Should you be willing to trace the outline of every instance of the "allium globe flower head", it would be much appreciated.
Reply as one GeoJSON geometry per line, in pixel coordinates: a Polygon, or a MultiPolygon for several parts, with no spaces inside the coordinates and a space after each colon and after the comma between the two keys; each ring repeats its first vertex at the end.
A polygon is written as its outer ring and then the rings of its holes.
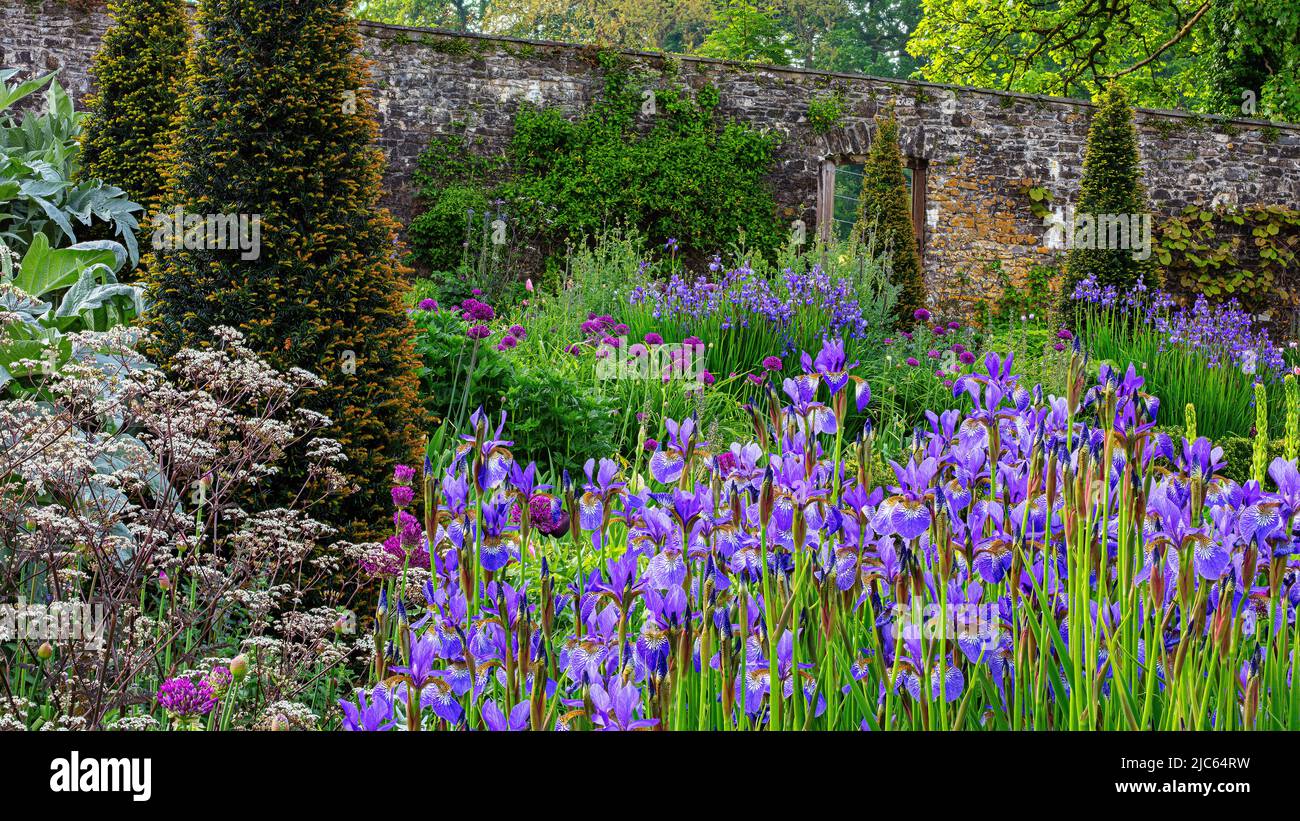
{"type": "Polygon", "coordinates": [[[509,327],[508,333],[509,335],[521,340],[526,338],[526,329],[521,324],[514,324],[509,327]]]}
{"type": "Polygon", "coordinates": [[[422,299],[418,304],[418,309],[426,311],[436,311],[438,308],[438,302],[431,298],[422,299]]]}
{"type": "Polygon", "coordinates": [[[479,340],[484,339],[491,335],[491,329],[486,325],[479,324],[470,327],[467,332],[467,336],[471,339],[479,340]]]}
{"type": "Polygon", "coordinates": [[[623,323],[620,323],[614,326],[614,331],[617,336],[626,336],[630,330],[629,326],[623,323]]]}
{"type": "Polygon", "coordinates": [[[931,318],[931,314],[926,308],[919,308],[914,311],[914,319],[920,322],[926,322],[931,318]]]}
{"type": "Polygon", "coordinates": [[[973,364],[975,362],[976,358],[975,354],[968,350],[963,350],[959,355],[959,361],[967,365],[973,364]]]}
{"type": "Polygon", "coordinates": [[[768,371],[780,371],[783,366],[782,360],[776,356],[767,356],[762,361],[763,368],[768,371]]]}
{"type": "Polygon", "coordinates": [[[645,344],[651,346],[663,344],[663,337],[659,334],[654,332],[645,333],[644,340],[645,344]]]}
{"type": "Polygon", "coordinates": [[[410,485],[414,479],[415,473],[415,469],[409,465],[399,464],[394,467],[394,482],[398,485],[410,485]]]}
{"type": "Polygon", "coordinates": [[[391,491],[392,500],[395,506],[403,509],[409,507],[413,501],[414,497],[414,491],[410,486],[399,486],[393,487],[391,491]]]}
{"type": "Polygon", "coordinates": [[[682,343],[685,346],[694,347],[704,345],[703,340],[696,336],[692,335],[685,338],[682,343]]]}
{"type": "Polygon", "coordinates": [[[504,351],[516,348],[518,341],[516,337],[509,335],[505,335],[497,345],[498,350],[504,351]]]}
{"type": "Polygon", "coordinates": [[[703,370],[700,375],[700,380],[704,385],[709,386],[713,385],[716,380],[715,376],[707,370],[703,370]]]}
{"type": "Polygon", "coordinates": [[[955,321],[950,321],[947,325],[948,330],[958,330],[961,326],[959,322],[955,321]]]}
{"type": "Polygon", "coordinates": [[[210,713],[216,704],[217,698],[211,684],[205,678],[196,684],[192,679],[184,677],[176,677],[165,680],[157,693],[158,704],[166,710],[178,724],[185,726],[194,726],[198,719],[210,713]]]}
{"type": "Polygon", "coordinates": [[[920,364],[918,360],[914,357],[909,357],[905,360],[907,364],[912,367],[916,367],[920,364]]]}
{"type": "Polygon", "coordinates": [[[1064,341],[1070,341],[1074,338],[1074,334],[1069,329],[1062,327],[1056,333],[1057,338],[1064,341]]]}

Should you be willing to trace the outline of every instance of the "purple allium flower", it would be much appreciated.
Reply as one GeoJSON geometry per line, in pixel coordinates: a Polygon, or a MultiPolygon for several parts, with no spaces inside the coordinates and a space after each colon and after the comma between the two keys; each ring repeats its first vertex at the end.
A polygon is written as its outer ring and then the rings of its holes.
{"type": "Polygon", "coordinates": [[[961,343],[957,343],[951,346],[951,350],[955,353],[960,355],[962,353],[967,349],[961,343]]]}
{"type": "Polygon", "coordinates": [[[518,343],[518,339],[514,336],[506,334],[498,344],[498,349],[503,351],[515,348],[518,343]]]}
{"type": "Polygon", "coordinates": [[[1058,342],[1053,345],[1054,350],[1059,352],[1064,351],[1065,347],[1064,342],[1058,342]]]}
{"type": "Polygon", "coordinates": [[[491,335],[491,330],[487,325],[473,325],[468,329],[467,334],[468,338],[478,340],[486,338],[491,335]]]}
{"type": "Polygon", "coordinates": [[[907,357],[906,362],[909,366],[916,367],[920,364],[918,360],[914,357],[907,357]]]}
{"type": "Polygon", "coordinates": [[[704,344],[703,340],[696,336],[691,335],[685,338],[682,343],[683,345],[692,347],[697,346],[701,346],[704,344]]]}
{"type": "Polygon", "coordinates": [[[207,680],[200,680],[197,684],[192,680],[182,676],[165,680],[157,693],[158,704],[174,717],[181,718],[190,718],[207,715],[215,706],[217,699],[212,687],[207,680]]]}
{"type": "Polygon", "coordinates": [[[521,324],[514,324],[510,326],[508,333],[512,336],[522,340],[526,337],[526,329],[521,324]]]}
{"type": "Polygon", "coordinates": [[[893,343],[893,339],[888,337],[884,339],[883,344],[887,345],[891,345],[893,343]]]}
{"type": "Polygon", "coordinates": [[[620,323],[614,326],[614,331],[616,336],[626,336],[630,330],[629,326],[623,323],[620,323]]]}
{"type": "Polygon", "coordinates": [[[776,356],[767,356],[762,361],[762,365],[765,370],[770,371],[780,371],[783,366],[782,360],[776,356]]]}
{"type": "Polygon", "coordinates": [[[931,313],[926,309],[920,308],[914,311],[914,319],[920,322],[927,322],[931,317],[931,313]]]}
{"type": "Polygon", "coordinates": [[[710,386],[714,384],[716,380],[715,376],[707,370],[704,370],[700,376],[701,381],[706,385],[710,386]]]}
{"type": "Polygon", "coordinates": [[[643,448],[647,451],[654,451],[658,449],[659,444],[657,440],[652,438],[647,438],[644,443],[643,448]]]}
{"type": "Polygon", "coordinates": [[[415,472],[415,468],[402,464],[397,464],[394,469],[394,480],[397,485],[410,485],[414,478],[415,472]]]}
{"type": "Polygon", "coordinates": [[[391,489],[392,500],[395,506],[399,508],[406,508],[410,506],[414,498],[414,490],[408,486],[398,486],[391,489]]]}
{"type": "Polygon", "coordinates": [[[663,337],[659,334],[654,332],[650,332],[644,335],[644,341],[646,345],[659,345],[663,343],[663,337]]]}
{"type": "Polygon", "coordinates": [[[963,350],[959,356],[959,360],[964,364],[969,365],[975,363],[976,357],[974,353],[968,350],[963,350]]]}
{"type": "Polygon", "coordinates": [[[418,308],[425,311],[434,311],[438,309],[438,305],[437,301],[431,298],[422,299],[418,304],[418,308]]]}
{"type": "Polygon", "coordinates": [[[942,325],[935,325],[932,329],[933,334],[937,336],[943,336],[947,333],[947,329],[942,325]]]}
{"type": "Polygon", "coordinates": [[[1056,335],[1059,340],[1070,341],[1074,338],[1074,334],[1066,328],[1062,328],[1057,331],[1056,335]]]}
{"type": "Polygon", "coordinates": [[[476,296],[480,296],[482,294],[482,290],[478,288],[475,288],[471,290],[472,295],[476,296]]]}
{"type": "Polygon", "coordinates": [[[950,321],[947,325],[948,330],[958,330],[961,326],[959,322],[955,321],[950,321]]]}
{"type": "Polygon", "coordinates": [[[938,349],[932,349],[927,352],[927,357],[934,359],[938,359],[940,355],[938,349]]]}

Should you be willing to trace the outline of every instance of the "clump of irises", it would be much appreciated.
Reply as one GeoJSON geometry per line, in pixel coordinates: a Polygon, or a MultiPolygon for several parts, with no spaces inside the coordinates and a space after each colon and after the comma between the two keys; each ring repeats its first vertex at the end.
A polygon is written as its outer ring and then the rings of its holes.
{"type": "Polygon", "coordinates": [[[881,471],[871,425],[872,395],[835,339],[814,355],[801,354],[764,405],[750,406],[754,436],[747,442],[709,443],[695,419],[668,420],[641,475],[610,459],[588,461],[582,476],[545,477],[512,457],[504,423],[477,412],[445,469],[398,473],[398,510],[416,518],[423,537],[405,548],[401,567],[382,571],[370,684],[341,704],[348,730],[468,730],[1217,729],[1300,728],[1300,693],[1291,674],[1300,586],[1293,525],[1300,508],[1300,402],[1291,402],[1285,455],[1270,462],[1264,450],[1244,485],[1219,476],[1222,452],[1197,432],[1194,412],[1177,437],[1155,429],[1160,405],[1135,367],[1096,367],[1076,348],[1062,397],[1020,383],[1011,358],[988,353],[951,386],[963,407],[929,415],[900,458],[881,471]],[[844,433],[854,416],[868,419],[852,440],[844,433]]]}
{"type": "MultiPolygon", "coordinates": [[[[1212,304],[1201,294],[1188,305],[1181,305],[1173,295],[1140,282],[1120,294],[1113,285],[1101,286],[1091,276],[1079,282],[1073,293],[1081,331],[1095,357],[1117,363],[1133,362],[1147,381],[1148,390],[1166,400],[1161,425],[1178,424],[1177,414],[1191,401],[1203,411],[1204,431],[1213,437],[1251,435],[1255,420],[1254,383],[1279,383],[1290,367],[1285,351],[1274,342],[1267,329],[1233,300],[1212,304]]],[[[1280,418],[1280,404],[1275,404],[1273,417],[1280,418]]]]}

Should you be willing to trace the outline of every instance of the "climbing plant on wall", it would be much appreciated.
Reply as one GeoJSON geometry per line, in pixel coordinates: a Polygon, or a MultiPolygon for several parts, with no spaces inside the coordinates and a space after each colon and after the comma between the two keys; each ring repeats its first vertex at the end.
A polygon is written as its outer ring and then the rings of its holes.
{"type": "Polygon", "coordinates": [[[1156,229],[1154,256],[1164,270],[1166,283],[1214,298],[1237,297],[1247,309],[1260,310],[1280,304],[1289,305],[1300,303],[1300,284],[1295,281],[1300,268],[1300,211],[1279,205],[1225,206],[1210,208],[1193,205],[1159,224],[1156,229]]]}

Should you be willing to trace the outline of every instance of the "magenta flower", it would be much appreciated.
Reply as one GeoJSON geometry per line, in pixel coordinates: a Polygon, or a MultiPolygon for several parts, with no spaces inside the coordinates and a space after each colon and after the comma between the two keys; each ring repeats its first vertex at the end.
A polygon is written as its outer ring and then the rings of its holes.
{"type": "Polygon", "coordinates": [[[392,500],[395,506],[399,508],[406,508],[410,506],[414,498],[414,490],[408,486],[398,486],[391,489],[392,500]]]}
{"type": "Polygon", "coordinates": [[[645,440],[643,447],[647,451],[653,451],[657,450],[659,444],[658,441],[652,438],[649,438],[645,440]]]}
{"type": "Polygon", "coordinates": [[[780,371],[783,366],[782,360],[776,356],[767,356],[762,361],[762,365],[765,370],[770,371],[780,371]]]}
{"type": "Polygon", "coordinates": [[[700,379],[704,384],[710,386],[714,384],[716,380],[714,375],[706,370],[701,373],[700,379]]]}
{"type": "Polygon", "coordinates": [[[654,332],[645,333],[644,340],[645,344],[650,346],[663,344],[663,337],[659,334],[654,332]]]}
{"type": "Polygon", "coordinates": [[[491,335],[491,330],[487,325],[473,325],[468,329],[467,334],[468,338],[478,340],[486,338],[491,335]]]}
{"type": "Polygon", "coordinates": [[[438,304],[436,300],[429,298],[421,300],[418,304],[418,308],[425,311],[434,311],[438,309],[438,304]]]}
{"type": "Polygon", "coordinates": [[[921,322],[925,322],[929,320],[932,314],[927,310],[923,308],[919,308],[914,313],[914,319],[921,322]]]}
{"type": "Polygon", "coordinates": [[[515,336],[507,335],[499,342],[497,348],[502,351],[513,349],[517,345],[518,340],[515,336]]]}
{"type": "Polygon", "coordinates": [[[959,360],[964,364],[969,365],[975,363],[976,357],[974,353],[968,350],[963,350],[959,356],[959,360]]]}
{"type": "Polygon", "coordinates": [[[165,680],[157,693],[158,704],[175,718],[192,718],[206,715],[211,712],[217,701],[215,693],[207,680],[201,680],[197,684],[189,678],[179,677],[165,680]]]}
{"type": "Polygon", "coordinates": [[[526,336],[526,330],[521,324],[515,324],[510,326],[508,334],[518,339],[524,339],[526,336]]]}
{"type": "Polygon", "coordinates": [[[415,468],[405,465],[399,464],[394,467],[394,480],[397,485],[410,485],[415,475],[415,468]]]}
{"type": "Polygon", "coordinates": [[[909,366],[916,367],[920,364],[918,360],[914,357],[908,357],[906,362],[909,366]]]}

